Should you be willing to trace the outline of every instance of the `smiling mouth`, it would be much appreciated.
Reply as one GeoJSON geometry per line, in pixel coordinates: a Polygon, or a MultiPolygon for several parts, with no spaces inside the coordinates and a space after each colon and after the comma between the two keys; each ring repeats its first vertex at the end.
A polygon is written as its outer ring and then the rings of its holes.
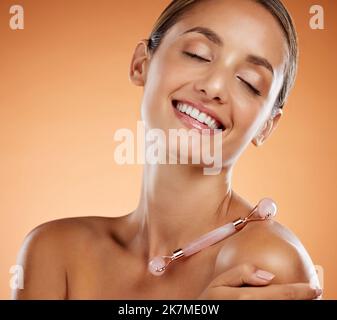
{"type": "Polygon", "coordinates": [[[206,129],[210,129],[212,130],[219,129],[223,131],[226,129],[224,125],[205,112],[200,111],[200,110],[193,106],[185,102],[182,102],[177,100],[173,100],[172,102],[173,106],[177,111],[190,118],[199,122],[201,126],[205,128],[206,129]]]}

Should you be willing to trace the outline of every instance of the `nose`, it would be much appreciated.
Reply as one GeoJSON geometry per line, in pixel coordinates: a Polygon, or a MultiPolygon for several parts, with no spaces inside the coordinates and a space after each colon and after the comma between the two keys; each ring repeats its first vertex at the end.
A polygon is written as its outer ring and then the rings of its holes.
{"type": "Polygon", "coordinates": [[[227,99],[227,87],[224,74],[218,72],[214,72],[206,75],[204,77],[195,82],[194,87],[197,92],[205,99],[212,100],[210,101],[215,101],[219,104],[224,104],[227,99]]]}

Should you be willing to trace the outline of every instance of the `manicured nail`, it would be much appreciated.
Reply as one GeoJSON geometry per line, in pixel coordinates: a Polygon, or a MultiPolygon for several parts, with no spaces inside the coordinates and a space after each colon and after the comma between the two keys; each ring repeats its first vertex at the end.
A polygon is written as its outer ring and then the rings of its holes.
{"type": "Polygon", "coordinates": [[[273,279],[275,276],[275,275],[269,272],[262,270],[258,270],[255,272],[255,276],[263,280],[269,281],[273,279]]]}
{"type": "Polygon", "coordinates": [[[321,293],[323,292],[322,289],[317,288],[316,291],[316,295],[317,297],[323,294],[321,293]]]}

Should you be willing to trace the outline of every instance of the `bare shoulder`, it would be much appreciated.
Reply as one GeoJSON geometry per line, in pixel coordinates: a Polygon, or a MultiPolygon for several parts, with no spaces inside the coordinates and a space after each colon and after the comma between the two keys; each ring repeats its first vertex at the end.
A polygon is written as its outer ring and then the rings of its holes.
{"type": "Polygon", "coordinates": [[[285,283],[308,282],[314,285],[318,285],[318,280],[314,265],[308,253],[298,238],[288,228],[273,220],[261,222],[255,222],[248,225],[241,231],[231,238],[226,240],[218,256],[217,263],[218,271],[226,269],[238,264],[247,263],[255,265],[258,268],[274,273],[276,276],[272,283],[285,283]]]}
{"type": "Polygon", "coordinates": [[[15,299],[66,299],[67,295],[67,270],[75,260],[80,259],[81,256],[96,244],[98,249],[98,243],[111,240],[109,236],[113,231],[114,219],[118,220],[118,218],[88,217],[81,217],[77,218],[69,218],[51,221],[40,225],[35,228],[25,237],[17,258],[17,264],[22,266],[24,271],[24,288],[13,291],[11,296],[15,299]]]}

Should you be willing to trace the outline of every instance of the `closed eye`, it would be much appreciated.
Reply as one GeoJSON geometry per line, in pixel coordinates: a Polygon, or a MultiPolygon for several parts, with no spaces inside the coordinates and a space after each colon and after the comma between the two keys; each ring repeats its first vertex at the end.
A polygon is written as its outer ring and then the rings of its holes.
{"type": "MultiPolygon", "coordinates": [[[[237,78],[244,83],[249,90],[254,94],[258,96],[261,96],[261,92],[248,82],[243,79],[242,78],[238,76],[237,78]]],[[[211,62],[211,60],[209,60],[200,56],[196,54],[191,52],[183,51],[183,55],[184,54],[190,58],[200,60],[198,61],[207,62],[211,62]]]]}
{"type": "Polygon", "coordinates": [[[256,95],[261,96],[261,92],[248,82],[243,79],[242,78],[238,76],[237,78],[245,84],[250,91],[256,95]]]}
{"type": "Polygon", "coordinates": [[[183,51],[183,55],[184,54],[189,57],[195,59],[205,62],[211,62],[211,60],[209,60],[200,56],[196,54],[191,52],[183,51]]]}

